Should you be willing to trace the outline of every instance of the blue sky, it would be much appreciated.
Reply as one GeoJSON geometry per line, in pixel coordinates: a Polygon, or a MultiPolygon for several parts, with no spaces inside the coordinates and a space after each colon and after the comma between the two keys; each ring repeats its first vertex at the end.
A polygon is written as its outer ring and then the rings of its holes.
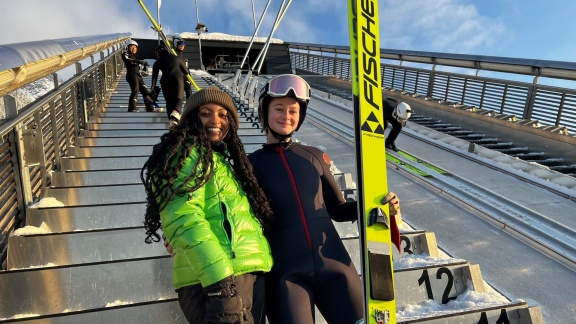
{"type": "MultiPolygon", "coordinates": [[[[381,45],[385,48],[526,58],[565,61],[573,61],[576,57],[576,43],[570,37],[576,30],[576,0],[380,0],[381,45]]],[[[79,36],[118,32],[130,32],[136,37],[155,38],[146,17],[140,9],[136,0],[84,0],[80,1],[58,0],[25,0],[13,1],[1,0],[4,15],[0,23],[3,31],[0,35],[0,44],[74,36],[79,36]]],[[[294,0],[275,36],[286,41],[348,45],[347,12],[347,2],[343,0],[294,0]]],[[[200,21],[208,25],[209,31],[248,36],[253,35],[252,0],[198,0],[200,21]]],[[[166,32],[194,31],[196,24],[195,0],[162,0],[161,21],[166,32]]],[[[266,36],[281,0],[274,0],[259,36],[266,36]]],[[[257,20],[265,5],[266,0],[255,0],[257,20]]],[[[152,12],[156,12],[156,0],[144,0],[152,12]]]]}

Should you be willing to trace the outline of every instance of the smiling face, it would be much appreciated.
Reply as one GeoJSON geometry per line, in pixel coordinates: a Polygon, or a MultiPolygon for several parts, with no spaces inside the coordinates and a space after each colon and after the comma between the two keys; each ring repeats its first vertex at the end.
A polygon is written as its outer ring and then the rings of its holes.
{"type": "Polygon", "coordinates": [[[230,124],[228,117],[228,111],[223,107],[217,104],[212,103],[208,103],[202,105],[199,109],[199,118],[203,126],[208,138],[212,142],[218,142],[223,140],[227,134],[229,130],[230,124]]]}
{"type": "MultiPolygon", "coordinates": [[[[275,132],[281,135],[287,135],[292,133],[297,129],[300,116],[300,105],[297,99],[287,96],[286,97],[274,98],[270,101],[268,113],[268,126],[275,132]]],[[[278,139],[274,138],[268,131],[267,136],[267,142],[270,143],[278,142],[278,139]]]]}
{"type": "Polygon", "coordinates": [[[138,47],[134,45],[129,45],[128,48],[129,52],[133,54],[136,54],[137,50],[138,52],[138,47]]]}

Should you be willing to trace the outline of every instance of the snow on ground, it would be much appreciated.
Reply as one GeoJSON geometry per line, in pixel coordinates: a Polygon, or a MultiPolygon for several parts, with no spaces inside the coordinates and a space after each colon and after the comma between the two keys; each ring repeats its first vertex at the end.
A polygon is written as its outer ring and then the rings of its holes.
{"type": "Polygon", "coordinates": [[[11,235],[12,236],[29,235],[38,234],[43,234],[52,233],[52,232],[48,225],[47,226],[45,222],[43,222],[40,227],[30,226],[26,226],[18,229],[14,231],[11,235]]]}
{"type": "MultiPolygon", "coordinates": [[[[212,33],[202,33],[200,37],[201,40],[231,41],[238,42],[250,42],[252,36],[240,36],[214,32],[212,33]]],[[[198,32],[183,32],[181,33],[171,34],[167,35],[168,38],[177,37],[184,39],[198,39],[198,32]]],[[[267,38],[268,37],[255,37],[254,40],[255,43],[265,43],[267,38]]],[[[270,43],[277,43],[281,44],[284,43],[281,39],[271,38],[270,43]]]]}
{"type": "Polygon", "coordinates": [[[63,203],[52,197],[45,197],[47,198],[43,198],[39,201],[29,206],[29,208],[37,208],[56,207],[61,207],[65,206],[63,203]]]}
{"type": "MultiPolygon", "coordinates": [[[[509,302],[506,298],[494,291],[492,291],[485,293],[479,293],[472,290],[474,288],[469,288],[466,292],[457,296],[456,300],[449,301],[447,304],[440,304],[432,300],[427,301],[416,305],[406,305],[401,309],[397,309],[397,320],[399,321],[414,320],[434,316],[446,315],[465,310],[469,310],[500,306],[509,304],[509,302]]],[[[473,285],[469,283],[468,286],[470,287],[473,285]]]]}

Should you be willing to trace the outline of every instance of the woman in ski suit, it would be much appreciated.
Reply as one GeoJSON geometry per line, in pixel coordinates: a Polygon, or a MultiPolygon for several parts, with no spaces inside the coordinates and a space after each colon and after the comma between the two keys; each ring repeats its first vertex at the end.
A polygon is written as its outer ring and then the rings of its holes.
{"type": "Polygon", "coordinates": [[[264,300],[263,273],[268,272],[273,265],[269,245],[263,234],[262,225],[267,223],[271,213],[270,206],[263,192],[258,185],[238,134],[239,120],[232,98],[217,87],[209,87],[193,94],[186,102],[186,109],[181,122],[171,131],[163,135],[141,171],[141,176],[147,195],[147,207],[145,216],[146,242],[160,241],[157,231],[161,228],[174,254],[172,280],[178,294],[179,303],[189,323],[259,323],[263,313],[264,300]]]}
{"type": "Polygon", "coordinates": [[[189,72],[187,68],[181,60],[177,56],[173,55],[166,49],[162,46],[158,46],[156,49],[158,60],[153,64],[152,85],[151,89],[154,90],[158,79],[159,71],[162,71],[162,76],[160,80],[163,95],[165,99],[167,112],[172,127],[178,123],[180,119],[180,111],[181,111],[184,98],[184,76],[188,76],[189,72]]]}
{"type": "MultiPolygon", "coordinates": [[[[122,53],[122,59],[126,68],[126,79],[129,84],[131,91],[130,98],[129,96],[128,112],[133,112],[137,111],[136,107],[137,103],[137,97],[139,91],[142,95],[145,99],[148,93],[148,92],[140,72],[140,65],[148,66],[148,62],[139,59],[135,56],[138,50],[138,42],[131,40],[128,44],[126,51],[122,53]]],[[[155,110],[150,103],[144,100],[146,111],[151,112],[155,110]]]]}
{"type": "Polygon", "coordinates": [[[363,288],[358,273],[335,228],[332,221],[353,221],[357,219],[357,202],[344,202],[342,193],[330,171],[330,160],[327,154],[316,148],[291,141],[292,134],[299,129],[305,117],[311,89],[303,79],[295,75],[281,75],[271,79],[263,88],[259,104],[259,116],[267,138],[267,144],[249,156],[258,182],[270,199],[274,215],[267,237],[270,243],[275,264],[271,272],[266,275],[266,314],[270,323],[314,323],[315,304],[328,323],[353,323],[363,318],[363,288]]]}

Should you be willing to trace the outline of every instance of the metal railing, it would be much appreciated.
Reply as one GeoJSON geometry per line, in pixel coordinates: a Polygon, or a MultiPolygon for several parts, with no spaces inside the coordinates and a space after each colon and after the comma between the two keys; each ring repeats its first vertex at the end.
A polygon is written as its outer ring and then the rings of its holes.
{"type": "Polygon", "coordinates": [[[50,186],[50,172],[60,170],[62,158],[67,156],[81,130],[86,129],[89,118],[103,108],[109,98],[109,91],[114,88],[124,67],[121,57],[122,45],[118,43],[102,50],[99,61],[94,63],[83,71],[80,61],[76,63],[76,75],[38,100],[19,110],[13,97],[8,95],[4,96],[7,119],[0,126],[0,205],[0,262],[5,270],[8,237],[14,230],[25,224],[26,208],[43,197],[43,189],[50,186]]]}
{"type": "MultiPolygon", "coordinates": [[[[412,94],[430,99],[474,107],[532,122],[535,127],[544,127],[551,131],[566,135],[576,133],[576,90],[537,84],[538,76],[567,80],[576,80],[576,63],[451,54],[388,50],[381,48],[381,58],[391,60],[398,60],[398,65],[381,63],[382,87],[412,94]],[[435,70],[438,65],[469,68],[478,71],[482,70],[534,76],[534,83],[529,83],[439,71],[435,70]],[[432,68],[427,69],[401,66],[402,62],[430,63],[432,68]]],[[[329,75],[346,80],[351,80],[351,73],[349,51],[347,47],[309,44],[290,44],[291,67],[320,75],[329,75]]]]}

